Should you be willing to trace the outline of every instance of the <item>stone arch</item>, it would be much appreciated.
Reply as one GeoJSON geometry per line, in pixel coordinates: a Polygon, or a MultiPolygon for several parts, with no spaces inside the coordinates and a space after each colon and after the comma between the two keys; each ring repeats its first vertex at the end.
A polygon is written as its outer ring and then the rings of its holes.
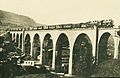
{"type": "Polygon", "coordinates": [[[43,50],[42,54],[43,56],[42,55],[43,60],[42,61],[44,65],[52,66],[52,62],[53,52],[53,41],[51,36],[48,32],[44,37],[43,44],[42,45],[43,49],[42,52],[43,50]]]}
{"type": "Polygon", "coordinates": [[[114,39],[110,33],[108,32],[106,32],[102,34],[102,37],[101,35],[98,45],[99,43],[98,48],[98,63],[100,63],[106,60],[113,59],[114,55],[114,39]]]}
{"type": "Polygon", "coordinates": [[[32,48],[33,46],[32,50],[33,48],[32,53],[32,59],[34,60],[38,60],[38,56],[40,55],[40,37],[37,33],[34,35],[33,42],[32,48]]]}
{"type": "Polygon", "coordinates": [[[25,60],[30,60],[31,58],[30,54],[31,50],[31,38],[29,34],[26,34],[25,39],[24,47],[24,51],[27,57],[26,56],[25,60]]]}
{"type": "Polygon", "coordinates": [[[82,33],[78,35],[74,43],[73,50],[73,64],[72,62],[73,68],[72,67],[73,71],[73,74],[77,74],[86,76],[90,74],[91,71],[92,73],[91,69],[92,71],[91,67],[92,69],[93,60],[92,47],[93,49],[92,44],[92,43],[88,35],[84,33],[82,33]]]}
{"type": "Polygon", "coordinates": [[[19,34],[17,32],[16,39],[16,43],[15,44],[17,48],[19,44],[19,34]]]}
{"type": "Polygon", "coordinates": [[[55,66],[56,72],[68,73],[69,61],[70,51],[69,46],[70,48],[70,45],[68,37],[65,33],[61,33],[58,38],[56,44],[56,55],[55,66]]]}

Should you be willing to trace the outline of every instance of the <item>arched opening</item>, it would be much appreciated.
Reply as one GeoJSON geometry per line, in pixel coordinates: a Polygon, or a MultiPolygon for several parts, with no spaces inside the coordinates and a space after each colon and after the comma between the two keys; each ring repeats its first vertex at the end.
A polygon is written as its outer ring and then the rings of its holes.
{"type": "Polygon", "coordinates": [[[22,48],[22,32],[20,35],[20,48],[22,48]]]}
{"type": "Polygon", "coordinates": [[[43,45],[43,64],[45,65],[52,66],[52,62],[53,52],[53,41],[50,34],[46,34],[44,38],[43,45]]]}
{"type": "Polygon", "coordinates": [[[27,57],[26,56],[25,60],[30,60],[31,58],[30,54],[31,48],[31,42],[30,35],[28,33],[25,38],[24,51],[27,57]]]}
{"type": "Polygon", "coordinates": [[[32,55],[32,59],[34,60],[38,60],[38,56],[40,55],[40,38],[38,34],[35,34],[34,38],[33,39],[33,44],[32,48],[33,46],[32,55]]]}
{"type": "Polygon", "coordinates": [[[78,75],[85,76],[89,76],[92,72],[93,59],[92,50],[92,45],[91,41],[87,35],[83,33],[81,34],[76,38],[73,49],[73,74],[78,75]]]}
{"type": "Polygon", "coordinates": [[[99,43],[98,56],[98,63],[100,63],[106,60],[112,59],[114,55],[114,40],[111,34],[109,33],[104,33],[101,37],[99,43]]]}
{"type": "Polygon", "coordinates": [[[9,39],[11,43],[12,39],[12,33],[10,33],[10,39],[9,39]]]}
{"type": "Polygon", "coordinates": [[[68,73],[69,61],[70,50],[69,47],[69,41],[67,36],[65,35],[67,34],[61,33],[63,34],[59,34],[61,35],[59,36],[57,41],[56,44],[56,55],[55,66],[56,72],[68,73]]]}
{"type": "Polygon", "coordinates": [[[17,34],[16,37],[16,44],[15,44],[17,48],[19,44],[19,34],[17,34]]]}

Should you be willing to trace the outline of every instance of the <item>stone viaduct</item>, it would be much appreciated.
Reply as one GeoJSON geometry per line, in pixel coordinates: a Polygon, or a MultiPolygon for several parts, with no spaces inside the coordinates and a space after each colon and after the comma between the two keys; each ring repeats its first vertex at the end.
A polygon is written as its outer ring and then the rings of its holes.
{"type": "MultiPolygon", "coordinates": [[[[50,66],[54,70],[61,69],[58,67],[61,67],[65,65],[67,70],[66,74],[71,75],[73,75],[74,69],[74,64],[77,64],[74,62],[79,62],[80,58],[80,45],[82,45],[82,41],[87,40],[87,42],[91,44],[92,45],[87,47],[92,49],[87,50],[92,53],[93,60],[92,63],[99,63],[100,57],[105,56],[101,54],[109,50],[108,47],[110,47],[106,44],[111,43],[111,45],[115,45],[112,48],[111,53],[105,53],[112,57],[112,59],[118,59],[119,40],[119,37],[116,32],[120,30],[117,28],[96,28],[98,27],[90,28],[62,28],[55,26],[44,26],[44,29],[43,26],[39,26],[39,27],[19,28],[11,28],[8,30],[11,34],[12,38],[13,41],[17,43],[17,47],[21,49],[23,52],[28,53],[31,57],[35,58],[33,60],[39,61],[39,64],[42,64],[50,66]],[[35,40],[37,40],[36,45],[37,43],[37,48],[33,47],[35,46],[35,40]],[[52,47],[49,48],[45,48],[48,44],[52,47]],[[108,42],[108,39],[111,38],[111,41],[108,42]],[[78,47],[79,47],[78,50],[74,50],[78,47]],[[101,49],[105,48],[104,51],[101,49]],[[36,55],[38,57],[33,57],[36,55]],[[79,46],[76,46],[77,43],[79,46]],[[46,60],[47,62],[47,63],[45,62],[46,60]],[[47,41],[48,38],[48,43],[47,41]],[[76,55],[78,54],[79,56],[76,55]],[[67,56],[62,56],[65,55],[67,56]],[[29,44],[29,48],[28,46],[29,44]],[[27,45],[27,49],[26,47],[27,45]],[[35,54],[36,53],[38,54],[35,54]],[[52,60],[49,60],[50,59],[52,60]],[[78,60],[75,60],[76,59],[78,60]]],[[[69,25],[64,26],[67,27],[69,27],[69,25]]]]}

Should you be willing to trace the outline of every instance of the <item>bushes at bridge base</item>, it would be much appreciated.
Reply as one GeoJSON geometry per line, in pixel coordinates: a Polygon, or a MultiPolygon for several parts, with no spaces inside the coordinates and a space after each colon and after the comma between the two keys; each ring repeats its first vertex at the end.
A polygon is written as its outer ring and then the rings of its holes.
{"type": "Polygon", "coordinates": [[[115,59],[111,59],[113,60],[108,60],[101,63],[97,66],[96,65],[95,72],[91,77],[120,77],[120,60],[118,59],[119,60],[115,59]]]}

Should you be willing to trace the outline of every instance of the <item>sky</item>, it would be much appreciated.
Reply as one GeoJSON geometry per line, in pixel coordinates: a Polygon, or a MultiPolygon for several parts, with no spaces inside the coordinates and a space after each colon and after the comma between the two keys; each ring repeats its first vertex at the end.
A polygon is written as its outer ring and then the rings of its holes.
{"type": "Polygon", "coordinates": [[[0,0],[0,9],[2,10],[11,12],[16,13],[22,15],[28,16],[32,18],[37,22],[41,24],[53,24],[70,23],[77,23],[90,21],[108,19],[113,19],[115,23],[113,24],[118,25],[120,25],[120,0],[0,0]]]}

